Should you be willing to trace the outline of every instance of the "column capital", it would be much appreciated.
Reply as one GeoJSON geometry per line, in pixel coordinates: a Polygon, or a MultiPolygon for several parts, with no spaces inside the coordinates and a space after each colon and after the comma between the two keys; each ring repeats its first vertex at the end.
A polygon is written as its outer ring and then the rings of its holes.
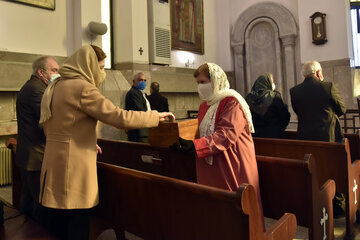
{"type": "Polygon", "coordinates": [[[244,44],[240,44],[233,46],[234,52],[236,55],[244,55],[244,44]]]}
{"type": "Polygon", "coordinates": [[[281,39],[282,43],[284,47],[291,46],[295,46],[296,39],[296,35],[285,35],[287,36],[282,36],[281,39]]]}

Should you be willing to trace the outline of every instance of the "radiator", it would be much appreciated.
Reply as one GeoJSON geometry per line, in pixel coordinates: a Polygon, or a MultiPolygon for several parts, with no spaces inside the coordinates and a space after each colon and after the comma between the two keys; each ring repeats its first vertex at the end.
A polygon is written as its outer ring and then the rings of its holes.
{"type": "Polygon", "coordinates": [[[7,185],[12,183],[12,173],[11,168],[12,170],[11,163],[12,165],[11,156],[11,150],[5,147],[0,147],[0,186],[7,185]]]}

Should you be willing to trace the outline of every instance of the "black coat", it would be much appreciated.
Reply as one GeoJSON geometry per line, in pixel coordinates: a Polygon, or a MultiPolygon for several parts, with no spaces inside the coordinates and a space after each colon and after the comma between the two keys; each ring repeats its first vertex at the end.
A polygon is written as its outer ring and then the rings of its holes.
{"type": "Polygon", "coordinates": [[[39,126],[41,100],[44,92],[47,86],[43,81],[33,74],[30,79],[23,86],[18,94],[16,105],[18,132],[18,142],[16,156],[16,164],[23,169],[31,171],[40,171],[41,167],[45,144],[46,142],[46,138],[43,131],[39,126]]]}
{"type": "Polygon", "coordinates": [[[126,95],[125,104],[126,110],[144,111],[148,111],[147,110],[146,102],[141,91],[135,87],[133,85],[132,88],[128,91],[126,95]]]}
{"type": "Polygon", "coordinates": [[[341,142],[342,134],[340,123],[338,117],[345,113],[346,109],[339,94],[338,90],[333,83],[321,81],[314,77],[310,77],[305,79],[302,83],[290,89],[291,101],[294,112],[298,115],[298,123],[297,138],[300,139],[336,142],[341,142]]]}
{"type": "Polygon", "coordinates": [[[169,112],[169,107],[167,98],[166,98],[159,94],[161,93],[155,92],[157,93],[152,93],[151,95],[147,97],[150,103],[151,107],[152,110],[156,110],[159,112],[169,112]]]}
{"type": "MultiPolygon", "coordinates": [[[[132,87],[128,92],[127,91],[125,102],[125,109],[127,110],[142,111],[147,111],[147,108],[146,101],[143,96],[143,94],[140,90],[133,86],[132,87]]],[[[133,130],[129,130],[128,133],[128,140],[131,141],[137,142],[141,142],[141,138],[147,138],[148,136],[148,130],[146,129],[137,129],[133,130]]]]}
{"type": "Polygon", "coordinates": [[[251,111],[255,132],[253,135],[255,137],[278,138],[284,138],[284,132],[289,122],[290,118],[290,114],[288,110],[288,107],[284,104],[282,99],[280,93],[276,92],[272,102],[264,115],[260,115],[252,111],[251,111]]]}

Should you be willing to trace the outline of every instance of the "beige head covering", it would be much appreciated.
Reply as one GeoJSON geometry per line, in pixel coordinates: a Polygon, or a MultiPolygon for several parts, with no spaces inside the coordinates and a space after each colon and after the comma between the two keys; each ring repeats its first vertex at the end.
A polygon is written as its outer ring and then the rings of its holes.
{"type": "Polygon", "coordinates": [[[96,54],[92,47],[90,45],[86,45],[81,48],[65,61],[59,71],[61,78],[58,78],[51,83],[47,88],[44,93],[41,104],[41,114],[39,123],[41,125],[46,121],[50,119],[52,115],[51,112],[51,103],[53,95],[54,89],[57,83],[63,79],[81,79],[86,81],[98,87],[104,79],[101,72],[96,54]]]}

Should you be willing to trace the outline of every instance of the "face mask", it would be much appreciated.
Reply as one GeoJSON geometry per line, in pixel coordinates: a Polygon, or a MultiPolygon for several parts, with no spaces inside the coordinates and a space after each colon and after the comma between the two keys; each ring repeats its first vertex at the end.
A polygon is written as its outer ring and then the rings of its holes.
{"type": "Polygon", "coordinates": [[[138,84],[137,88],[140,90],[144,90],[146,87],[146,82],[142,81],[140,82],[138,82],[138,84]]]}
{"type": "Polygon", "coordinates": [[[213,93],[213,89],[211,85],[211,81],[210,83],[202,84],[198,84],[198,90],[199,96],[202,100],[206,101],[210,100],[213,96],[214,95],[213,93]]]}
{"type": "Polygon", "coordinates": [[[48,83],[49,84],[55,80],[56,79],[62,76],[59,74],[51,74],[51,77],[48,83]]]}
{"type": "Polygon", "coordinates": [[[272,83],[272,89],[274,92],[275,88],[275,83],[272,83]]]}
{"type": "Polygon", "coordinates": [[[101,72],[101,82],[103,82],[105,80],[106,76],[106,72],[104,71],[105,72],[101,72]]]}

